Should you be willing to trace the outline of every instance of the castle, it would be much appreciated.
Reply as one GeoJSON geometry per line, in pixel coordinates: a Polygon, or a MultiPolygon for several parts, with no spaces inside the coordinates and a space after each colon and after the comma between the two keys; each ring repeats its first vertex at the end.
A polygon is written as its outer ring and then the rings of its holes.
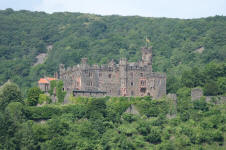
{"type": "Polygon", "coordinates": [[[146,47],[148,46],[141,48],[142,56],[142,60],[137,62],[128,62],[126,58],[121,58],[119,64],[116,64],[113,60],[105,65],[89,65],[87,62],[87,58],[82,58],[81,63],[72,67],[65,68],[63,64],[60,64],[59,69],[59,79],[64,81],[64,90],[70,93],[73,93],[74,96],[91,96],[95,97],[106,96],[116,96],[114,97],[123,96],[151,96],[154,98],[160,98],[166,94],[166,75],[162,73],[156,73],[152,71],[152,47],[146,47]]]}

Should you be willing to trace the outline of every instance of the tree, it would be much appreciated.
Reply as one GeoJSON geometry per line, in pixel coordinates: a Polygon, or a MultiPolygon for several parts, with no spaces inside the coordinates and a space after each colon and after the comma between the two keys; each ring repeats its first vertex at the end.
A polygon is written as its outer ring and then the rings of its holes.
{"type": "Polygon", "coordinates": [[[28,91],[27,102],[28,105],[33,106],[37,105],[38,104],[39,96],[42,92],[40,89],[41,88],[36,87],[32,87],[34,88],[30,88],[28,91]]]}
{"type": "Polygon", "coordinates": [[[216,81],[212,80],[209,80],[204,86],[204,94],[210,96],[216,96],[218,93],[218,87],[216,81]]]}
{"type": "Polygon", "coordinates": [[[59,80],[58,82],[57,80],[56,89],[56,95],[58,99],[58,101],[62,103],[63,101],[64,103],[64,98],[66,94],[66,93],[67,92],[63,91],[63,87],[64,85],[63,81],[59,80]]]}
{"type": "Polygon", "coordinates": [[[8,82],[4,84],[2,88],[0,90],[0,106],[1,110],[5,110],[3,109],[11,102],[18,102],[23,103],[23,101],[21,92],[19,88],[16,84],[9,81],[8,82]]]}
{"type": "Polygon", "coordinates": [[[47,103],[47,104],[51,103],[51,99],[48,95],[44,94],[40,94],[39,96],[38,103],[40,104],[47,103]]]}
{"type": "Polygon", "coordinates": [[[219,77],[217,80],[217,86],[219,90],[219,94],[226,94],[226,77],[219,77]]]}

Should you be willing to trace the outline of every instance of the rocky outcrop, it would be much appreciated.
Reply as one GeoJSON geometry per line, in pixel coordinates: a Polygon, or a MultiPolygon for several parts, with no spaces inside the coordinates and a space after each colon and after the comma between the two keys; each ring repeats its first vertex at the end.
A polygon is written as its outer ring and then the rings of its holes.
{"type": "Polygon", "coordinates": [[[140,114],[136,107],[132,104],[127,108],[128,109],[124,112],[126,113],[135,115],[139,115],[140,114]]]}

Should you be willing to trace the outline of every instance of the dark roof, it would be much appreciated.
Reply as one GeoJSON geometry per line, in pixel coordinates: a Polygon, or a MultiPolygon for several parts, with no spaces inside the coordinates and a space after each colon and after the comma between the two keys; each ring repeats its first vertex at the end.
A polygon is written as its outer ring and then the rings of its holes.
{"type": "Polygon", "coordinates": [[[108,93],[104,91],[98,91],[84,90],[73,90],[74,93],[108,93]]]}

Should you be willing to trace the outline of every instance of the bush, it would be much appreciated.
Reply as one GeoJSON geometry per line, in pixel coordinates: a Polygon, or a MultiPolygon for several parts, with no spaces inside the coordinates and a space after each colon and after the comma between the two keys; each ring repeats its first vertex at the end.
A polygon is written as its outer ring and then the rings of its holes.
{"type": "Polygon", "coordinates": [[[43,92],[37,87],[32,87],[34,88],[30,88],[28,91],[27,104],[30,106],[36,106],[37,105],[39,100],[39,95],[43,92]]]}
{"type": "Polygon", "coordinates": [[[38,120],[45,119],[49,119],[56,115],[61,115],[62,113],[62,111],[60,107],[54,106],[48,106],[46,105],[42,107],[32,107],[34,106],[26,107],[25,109],[25,113],[27,118],[31,120],[38,120]]]}
{"type": "Polygon", "coordinates": [[[23,103],[23,100],[21,92],[18,86],[14,83],[10,82],[7,82],[1,87],[0,92],[0,110],[4,110],[7,105],[11,102],[18,102],[23,103]]]}
{"type": "Polygon", "coordinates": [[[45,94],[41,94],[39,95],[38,104],[43,104],[44,102],[48,104],[52,103],[51,102],[51,98],[45,94]]]}

